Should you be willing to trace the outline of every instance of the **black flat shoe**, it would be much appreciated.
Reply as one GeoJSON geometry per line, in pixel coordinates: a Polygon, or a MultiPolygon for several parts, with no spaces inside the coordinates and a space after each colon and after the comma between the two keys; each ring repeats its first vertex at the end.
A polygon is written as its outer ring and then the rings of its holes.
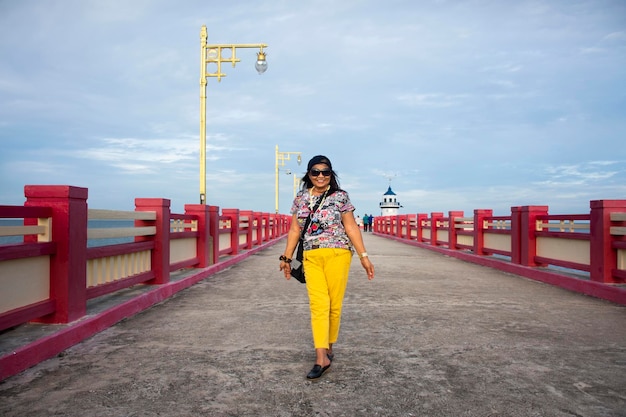
{"type": "Polygon", "coordinates": [[[334,359],[334,354],[332,353],[328,353],[327,355],[328,359],[332,362],[334,359]]]}
{"type": "Polygon", "coordinates": [[[316,379],[322,376],[325,371],[329,369],[331,365],[330,364],[324,367],[320,366],[322,365],[315,364],[311,370],[307,375],[307,379],[316,379]]]}

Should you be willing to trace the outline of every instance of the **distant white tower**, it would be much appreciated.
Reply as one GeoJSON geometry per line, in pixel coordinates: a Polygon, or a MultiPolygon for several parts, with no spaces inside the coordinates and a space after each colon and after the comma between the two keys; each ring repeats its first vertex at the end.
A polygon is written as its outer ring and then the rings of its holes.
{"type": "Polygon", "coordinates": [[[396,195],[392,190],[390,185],[387,191],[383,194],[383,198],[379,205],[381,209],[381,216],[394,216],[398,214],[400,208],[402,207],[397,200],[396,195]]]}

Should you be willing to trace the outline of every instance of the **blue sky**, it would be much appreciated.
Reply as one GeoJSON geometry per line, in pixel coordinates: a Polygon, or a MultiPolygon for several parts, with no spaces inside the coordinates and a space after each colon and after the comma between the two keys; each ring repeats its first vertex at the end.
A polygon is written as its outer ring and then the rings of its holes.
{"type": "Polygon", "coordinates": [[[208,27],[209,43],[267,43],[268,71],[260,77],[254,69],[256,50],[240,50],[237,67],[225,66],[226,77],[219,83],[211,77],[207,90],[207,203],[224,207],[274,212],[275,150],[303,152],[303,167],[289,161],[280,175],[280,212],[288,213],[293,195],[293,173],[303,174],[310,156],[327,154],[359,213],[379,213],[378,204],[390,183],[403,207],[401,213],[412,213],[489,208],[503,216],[515,205],[548,205],[552,213],[588,213],[590,199],[626,199],[626,3],[622,0],[503,1],[401,0],[244,0],[240,1],[88,0],[0,0],[0,205],[22,204],[25,184],[61,184],[88,187],[91,208],[133,210],[135,197],[169,197],[175,213],[199,199],[199,35],[202,24],[208,27]]]}

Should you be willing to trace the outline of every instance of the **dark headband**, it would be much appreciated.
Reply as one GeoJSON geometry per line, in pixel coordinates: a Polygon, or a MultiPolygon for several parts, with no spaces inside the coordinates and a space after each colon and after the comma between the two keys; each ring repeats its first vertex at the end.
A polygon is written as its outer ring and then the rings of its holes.
{"type": "Polygon", "coordinates": [[[308,165],[307,170],[310,171],[314,165],[320,164],[324,164],[327,165],[332,171],[332,165],[329,159],[326,157],[322,155],[317,155],[312,158],[308,163],[308,165]]]}

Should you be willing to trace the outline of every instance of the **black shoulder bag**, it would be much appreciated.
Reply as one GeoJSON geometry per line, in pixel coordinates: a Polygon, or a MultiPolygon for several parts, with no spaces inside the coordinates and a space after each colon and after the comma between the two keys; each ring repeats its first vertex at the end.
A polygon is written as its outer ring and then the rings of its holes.
{"type": "Polygon", "coordinates": [[[311,211],[304,224],[296,251],[296,256],[293,260],[291,264],[291,276],[293,277],[301,283],[305,283],[306,281],[302,262],[303,260],[303,242],[305,233],[310,223],[312,214],[316,212],[321,204],[325,198],[328,191],[327,189],[322,196],[318,201],[311,211]]]}

